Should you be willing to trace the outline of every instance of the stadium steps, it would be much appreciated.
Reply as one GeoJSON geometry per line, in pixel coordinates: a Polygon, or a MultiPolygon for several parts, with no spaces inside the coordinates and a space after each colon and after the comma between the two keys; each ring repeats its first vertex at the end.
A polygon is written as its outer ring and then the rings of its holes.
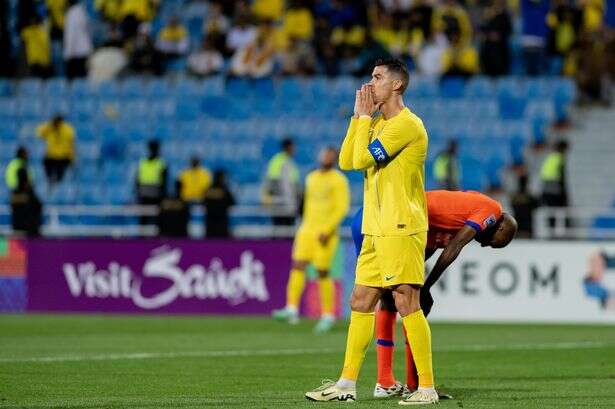
{"type": "Polygon", "coordinates": [[[578,124],[569,134],[570,146],[568,172],[570,194],[575,206],[590,207],[610,207],[615,197],[615,184],[613,184],[613,175],[615,168],[613,161],[615,157],[615,138],[613,138],[613,129],[615,129],[615,108],[591,108],[576,111],[578,124]]]}

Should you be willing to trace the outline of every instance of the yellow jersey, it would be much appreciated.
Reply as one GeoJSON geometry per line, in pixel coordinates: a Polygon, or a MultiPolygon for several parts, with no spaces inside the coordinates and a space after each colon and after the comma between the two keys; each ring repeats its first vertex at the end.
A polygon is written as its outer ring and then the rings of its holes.
{"type": "Polygon", "coordinates": [[[73,127],[69,124],[65,122],[61,123],[58,129],[54,129],[52,122],[47,122],[38,126],[36,130],[37,136],[45,140],[47,144],[47,148],[46,157],[52,159],[65,159],[74,160],[74,144],[75,132],[73,127]]]}
{"type": "Polygon", "coordinates": [[[346,178],[340,171],[333,169],[325,171],[319,169],[311,172],[306,176],[303,218],[302,223],[300,228],[303,229],[327,234],[336,233],[339,226],[343,221],[349,211],[350,201],[350,191],[348,182],[346,178]]]}
{"type": "Polygon", "coordinates": [[[314,26],[314,21],[313,16],[310,10],[306,8],[300,8],[296,9],[289,9],[285,14],[283,27],[285,32],[288,37],[304,40],[309,40],[313,38],[314,26]]]}
{"type": "Polygon", "coordinates": [[[48,27],[43,23],[40,24],[30,25],[24,28],[20,33],[25,45],[26,59],[29,66],[35,65],[48,66],[51,64],[51,58],[50,37],[48,27]]]}
{"type": "Polygon", "coordinates": [[[427,153],[428,141],[427,133],[421,120],[406,107],[399,114],[387,120],[380,116],[373,118],[366,116],[352,119],[340,152],[340,167],[344,170],[361,170],[365,171],[364,190],[364,208],[361,233],[373,236],[407,236],[428,230],[427,207],[424,185],[424,165],[427,153]]]}
{"type": "Polygon", "coordinates": [[[211,185],[211,175],[209,171],[201,166],[197,168],[190,168],[183,171],[180,176],[181,186],[181,198],[186,201],[200,202],[204,200],[206,192],[211,185]]]}

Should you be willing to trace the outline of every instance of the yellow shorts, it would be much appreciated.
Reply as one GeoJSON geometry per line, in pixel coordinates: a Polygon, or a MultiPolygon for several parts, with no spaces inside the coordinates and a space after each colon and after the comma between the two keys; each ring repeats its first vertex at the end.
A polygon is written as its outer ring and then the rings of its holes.
{"type": "Polygon", "coordinates": [[[313,264],[316,269],[320,271],[328,271],[331,267],[332,262],[339,242],[339,237],[336,233],[330,237],[327,243],[323,246],[318,239],[319,232],[306,229],[300,228],[295,237],[292,257],[294,261],[304,261],[313,264]]]}
{"type": "Polygon", "coordinates": [[[424,282],[424,257],[427,238],[427,232],[421,232],[410,236],[392,237],[364,236],[362,247],[357,261],[355,283],[361,285],[381,288],[394,286],[402,284],[413,284],[422,286],[424,282]]]}

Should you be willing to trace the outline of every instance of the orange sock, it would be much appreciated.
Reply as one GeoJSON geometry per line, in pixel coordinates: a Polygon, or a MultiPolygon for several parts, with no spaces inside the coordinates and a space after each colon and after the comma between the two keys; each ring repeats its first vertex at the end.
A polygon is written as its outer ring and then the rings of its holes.
{"type": "Polygon", "coordinates": [[[406,360],[406,384],[410,389],[415,390],[418,388],[418,375],[413,357],[411,348],[407,336],[405,327],[403,327],[404,334],[405,338],[406,360]]]}
{"type": "Polygon", "coordinates": [[[392,371],[394,344],[394,338],[396,317],[397,313],[379,309],[376,313],[376,347],[377,355],[378,375],[377,382],[386,388],[395,385],[395,378],[392,371]]]}

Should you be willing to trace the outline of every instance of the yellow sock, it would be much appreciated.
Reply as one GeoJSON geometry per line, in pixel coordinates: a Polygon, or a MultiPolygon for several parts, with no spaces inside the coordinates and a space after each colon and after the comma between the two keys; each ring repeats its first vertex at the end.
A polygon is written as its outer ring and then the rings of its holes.
{"type": "Polygon", "coordinates": [[[429,388],[434,386],[434,382],[432,362],[431,337],[430,327],[422,311],[421,309],[401,319],[405,327],[415,362],[419,380],[419,387],[429,388]]]}
{"type": "Polygon", "coordinates": [[[373,337],[374,332],[375,318],[374,312],[368,313],[364,313],[352,311],[351,315],[346,348],[344,365],[341,377],[348,380],[356,381],[365,356],[366,351],[373,337]]]}
{"type": "Polygon", "coordinates": [[[333,315],[334,293],[334,284],[332,278],[328,277],[319,279],[319,288],[321,307],[321,315],[333,315]]]}
{"type": "Polygon", "coordinates": [[[304,271],[296,269],[292,269],[290,273],[287,288],[287,306],[292,307],[298,309],[300,300],[304,289],[305,283],[305,275],[304,271]]]}

